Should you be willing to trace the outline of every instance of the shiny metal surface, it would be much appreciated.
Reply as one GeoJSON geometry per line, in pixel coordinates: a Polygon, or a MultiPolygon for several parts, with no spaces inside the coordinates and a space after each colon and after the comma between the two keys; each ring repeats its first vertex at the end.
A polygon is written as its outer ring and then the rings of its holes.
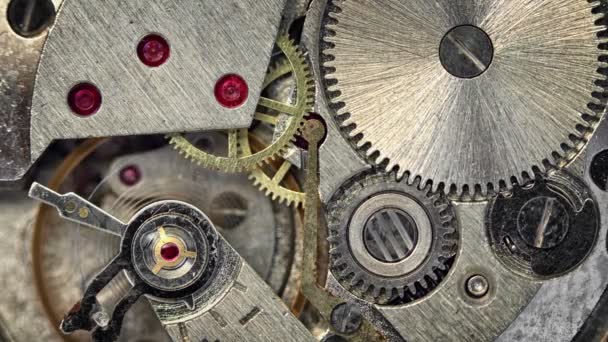
{"type": "Polygon", "coordinates": [[[5,293],[0,301],[0,319],[2,323],[1,329],[6,329],[3,334],[13,338],[6,342],[19,341],[28,341],[43,340],[51,342],[57,342],[61,340],[54,332],[53,328],[46,318],[41,304],[37,297],[36,289],[31,277],[31,268],[24,266],[32,263],[29,251],[32,234],[31,220],[35,210],[36,203],[29,199],[25,193],[3,193],[0,197],[0,224],[4,227],[0,231],[0,248],[12,251],[18,257],[12,258],[7,258],[0,267],[0,285],[5,293]],[[39,323],[31,324],[32,320],[39,323]]]}
{"type": "Polygon", "coordinates": [[[405,180],[397,181],[394,174],[385,174],[377,171],[363,173],[346,182],[334,196],[325,210],[325,220],[327,224],[329,248],[329,264],[331,272],[345,288],[358,297],[369,302],[393,306],[411,302],[424,297],[441,283],[448,273],[458,249],[460,227],[453,207],[443,193],[432,192],[429,186],[422,186],[417,182],[410,183],[405,180]],[[413,217],[419,229],[419,241],[414,253],[397,264],[383,263],[375,259],[368,254],[361,240],[363,236],[362,231],[366,221],[364,217],[373,213],[371,209],[379,204],[383,207],[390,207],[402,210],[413,217]],[[362,257],[367,254],[367,258],[362,257]]]}
{"type": "MultiPolygon", "coordinates": [[[[412,272],[420,266],[428,258],[433,242],[433,228],[425,209],[412,198],[399,193],[384,193],[370,198],[359,206],[351,218],[348,234],[349,245],[353,255],[357,262],[372,272],[387,277],[397,277],[412,272]],[[412,217],[417,231],[418,238],[416,243],[410,242],[411,254],[396,262],[384,262],[377,259],[367,250],[364,239],[364,232],[366,224],[375,213],[386,208],[398,208],[412,217]]],[[[399,219],[395,219],[390,223],[386,223],[385,226],[393,226],[399,219]]],[[[407,236],[405,229],[401,227],[400,236],[407,236]]],[[[388,238],[392,247],[396,244],[388,238]]]]}
{"type": "MultiPolygon", "coordinates": [[[[459,194],[486,194],[487,190],[511,186],[511,177],[521,180],[545,169],[546,161],[559,166],[573,159],[583,146],[599,117],[588,103],[604,108],[596,96],[603,91],[594,81],[606,79],[596,70],[603,65],[597,59],[605,53],[597,47],[603,41],[597,35],[604,27],[595,23],[602,16],[591,12],[600,3],[581,0],[563,1],[482,1],[478,0],[413,2],[360,0],[354,1],[333,0],[329,8],[321,40],[326,94],[331,98],[342,127],[350,127],[348,134],[369,159],[389,170],[397,168],[400,175],[420,176],[424,182],[431,179],[435,189],[441,184],[459,194]],[[443,67],[438,55],[441,41],[450,30],[464,24],[478,26],[491,38],[494,49],[493,61],[485,73],[470,79],[454,77],[443,67]]],[[[463,53],[471,53],[465,45],[459,43],[463,53]]]]}
{"type": "Polygon", "coordinates": [[[289,311],[285,305],[253,270],[249,265],[241,261],[240,266],[237,270],[238,275],[231,282],[228,290],[219,301],[206,303],[198,310],[185,319],[167,320],[165,326],[167,331],[174,341],[291,341],[315,341],[313,337],[303,325],[289,311]]]}
{"type": "Polygon", "coordinates": [[[96,229],[117,236],[121,236],[126,228],[126,224],[122,222],[98,207],[81,197],[73,193],[61,195],[50,189],[34,181],[29,192],[29,196],[47,204],[57,209],[61,217],[70,221],[81,224],[86,227],[96,229]]]}
{"type": "MultiPolygon", "coordinates": [[[[88,170],[100,168],[104,174],[104,181],[91,196],[100,199],[101,207],[122,220],[128,221],[136,211],[150,202],[165,199],[177,199],[191,203],[207,212],[225,237],[232,245],[252,266],[255,271],[291,306],[295,306],[300,274],[298,260],[300,252],[296,240],[299,235],[297,222],[291,209],[274,204],[253,186],[245,175],[220,173],[198,167],[167,147],[142,153],[129,154],[113,160],[107,170],[103,165],[85,163],[84,169],[88,170]],[[130,166],[137,166],[142,176],[138,183],[130,186],[121,182],[120,171],[130,166]],[[226,194],[236,194],[247,203],[247,210],[237,212],[221,203],[226,194]],[[225,218],[234,214],[244,214],[237,224],[226,225],[230,220],[225,218]]],[[[43,245],[35,245],[34,248],[40,248],[42,266],[41,287],[51,307],[50,320],[57,321],[82,295],[82,288],[100,268],[105,263],[117,252],[119,241],[116,237],[92,229],[81,229],[76,225],[52,215],[42,230],[43,245]]],[[[127,314],[121,340],[126,341],[138,337],[144,340],[161,341],[166,337],[161,324],[147,301],[142,300],[127,314]]],[[[110,307],[129,289],[129,282],[123,277],[104,290],[101,301],[110,307]]],[[[89,340],[88,334],[81,333],[70,337],[70,341],[89,340]]],[[[79,172],[75,172],[66,182],[70,184],[79,172]]]]}
{"type": "Polygon", "coordinates": [[[237,0],[224,1],[220,7],[213,1],[150,2],[146,1],[98,1],[68,0],[62,5],[40,61],[32,103],[31,134],[31,159],[36,160],[53,139],[160,133],[248,127],[251,123],[286,0],[243,1],[237,0]],[[103,93],[103,105],[98,113],[85,119],[71,113],[66,100],[67,93],[73,85],[84,81],[94,83],[103,93]],[[230,73],[240,74],[249,85],[249,98],[243,106],[232,110],[223,107],[216,101],[213,90],[216,81],[222,76],[230,73]],[[150,68],[141,63],[136,54],[136,47],[140,39],[150,33],[158,33],[167,39],[171,47],[171,58],[159,68],[150,68]],[[245,22],[249,23],[246,28],[241,25],[245,22]]]}
{"type": "Polygon", "coordinates": [[[598,304],[603,293],[608,290],[608,253],[607,242],[608,226],[606,218],[608,214],[608,193],[600,189],[590,181],[588,168],[594,155],[608,147],[608,121],[604,120],[599,127],[596,134],[589,144],[584,155],[568,168],[572,171],[580,170],[579,176],[584,177],[598,203],[601,216],[601,226],[599,235],[594,247],[587,259],[575,270],[562,277],[550,280],[543,283],[537,294],[526,308],[500,337],[497,341],[502,342],[513,341],[514,339],[527,340],[539,339],[557,341],[570,341],[577,334],[598,304]],[[539,317],[548,317],[552,319],[543,320],[543,325],[535,324],[539,317]]]}
{"type": "Polygon", "coordinates": [[[319,58],[319,37],[322,17],[325,7],[325,0],[313,0],[310,4],[307,15],[302,36],[302,43],[308,51],[315,82],[315,104],[314,111],[323,117],[327,126],[327,137],[319,149],[319,167],[320,179],[319,190],[322,202],[327,203],[335,191],[348,179],[369,167],[351,147],[342,135],[339,128],[332,117],[332,111],[329,107],[324,87],[322,85],[319,58]]]}
{"type": "Polygon", "coordinates": [[[431,294],[419,301],[402,306],[389,307],[381,306],[376,307],[394,326],[407,341],[490,341],[497,337],[519,314],[534,296],[541,284],[521,278],[508,270],[496,259],[486,240],[484,218],[486,207],[485,203],[474,204],[459,204],[455,206],[461,229],[460,251],[448,277],[431,294]],[[490,291],[480,298],[472,298],[466,294],[466,281],[474,275],[482,275],[490,281],[490,291]]]}
{"type": "MultiPolygon", "coordinates": [[[[0,0],[0,29],[0,78],[0,135],[4,139],[0,139],[0,187],[5,182],[12,182],[21,179],[28,170],[31,164],[30,157],[30,117],[29,113],[34,80],[36,76],[37,66],[43,44],[46,38],[46,31],[29,38],[24,38],[15,33],[8,23],[6,14],[10,0],[0,0]]],[[[58,6],[62,0],[55,0],[54,3],[58,6]]]]}

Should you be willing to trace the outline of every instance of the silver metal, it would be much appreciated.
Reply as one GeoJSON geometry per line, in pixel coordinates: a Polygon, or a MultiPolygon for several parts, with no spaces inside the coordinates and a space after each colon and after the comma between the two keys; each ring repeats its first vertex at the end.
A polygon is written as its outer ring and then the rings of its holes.
{"type": "Polygon", "coordinates": [[[286,0],[225,0],[220,7],[216,2],[191,0],[177,2],[155,1],[98,1],[68,0],[62,5],[40,61],[32,103],[31,118],[31,159],[36,160],[53,139],[159,133],[248,127],[251,123],[286,0]],[[67,92],[76,84],[85,81],[95,84],[103,93],[103,103],[99,112],[91,117],[83,118],[72,114],[66,101],[67,92]],[[219,77],[230,73],[240,74],[249,84],[249,96],[245,105],[233,110],[222,107],[214,97],[214,86],[219,77]],[[171,45],[171,58],[159,68],[150,68],[141,63],[136,52],[137,43],[148,33],[157,33],[165,37],[171,45]]]}
{"type": "Polygon", "coordinates": [[[485,277],[481,275],[474,275],[466,281],[466,289],[467,293],[475,298],[480,298],[484,296],[488,293],[490,285],[485,277]]]}
{"type": "Polygon", "coordinates": [[[0,248],[9,251],[14,251],[15,257],[5,259],[0,270],[0,284],[7,294],[0,303],[0,318],[4,332],[18,342],[41,340],[52,342],[60,342],[61,338],[56,334],[36,299],[38,295],[33,278],[32,268],[26,266],[30,259],[28,251],[31,246],[32,233],[31,222],[37,203],[28,198],[24,192],[16,192],[10,193],[4,192],[0,197],[0,227],[0,248]],[[38,324],[31,324],[34,320],[38,324]]]}
{"type": "Polygon", "coordinates": [[[421,176],[423,183],[430,179],[436,189],[441,183],[461,194],[468,192],[485,195],[488,189],[511,186],[511,176],[522,182],[525,173],[532,177],[536,169],[545,170],[545,160],[560,166],[573,159],[584,145],[589,134],[578,129],[578,125],[592,131],[600,116],[586,106],[590,103],[601,104],[594,93],[604,91],[593,82],[606,79],[596,69],[606,65],[597,61],[604,52],[597,47],[602,41],[596,34],[604,28],[594,22],[602,16],[591,12],[599,3],[579,0],[564,2],[548,0],[530,2],[525,0],[501,1],[419,1],[404,3],[398,0],[383,1],[381,6],[374,0],[349,1],[333,0],[339,10],[329,12],[323,40],[328,48],[323,51],[327,93],[333,103],[342,105],[336,112],[343,126],[356,125],[348,134],[374,163],[385,164],[387,171],[398,167],[398,175],[421,176]],[[438,55],[440,42],[451,29],[464,24],[474,25],[482,29],[492,40],[494,48],[493,60],[486,72],[473,79],[453,77],[442,65],[438,55]]]}
{"type": "MultiPolygon", "coordinates": [[[[187,202],[203,210],[225,238],[250,265],[277,291],[284,288],[286,280],[292,281],[297,274],[291,261],[293,257],[297,231],[293,213],[289,208],[276,204],[252,185],[247,176],[242,174],[229,174],[202,168],[179,155],[170,146],[160,149],[122,156],[116,159],[111,165],[105,179],[111,193],[103,207],[118,218],[127,221],[138,210],[137,203],[165,199],[175,199],[187,202]],[[225,200],[226,196],[238,196],[246,206],[245,210],[237,213],[242,216],[236,226],[227,227],[225,200]],[[130,187],[120,181],[120,169],[134,165],[139,169],[142,177],[139,183],[130,187]]],[[[198,139],[205,139],[210,151],[223,150],[225,141],[212,132],[197,135],[198,139]]]]}
{"type": "MultiPolygon", "coordinates": [[[[314,341],[313,337],[299,320],[289,312],[288,308],[272,290],[222,237],[218,238],[216,255],[219,261],[212,275],[212,281],[205,287],[198,289],[186,298],[162,299],[148,295],[158,316],[165,325],[170,336],[176,341],[188,341],[191,333],[197,338],[204,336],[214,340],[247,341],[254,337],[264,336],[272,328],[272,341],[278,336],[282,340],[293,338],[304,341],[314,341]]],[[[178,205],[192,212],[195,216],[207,219],[203,213],[194,207],[177,201],[158,201],[141,210],[139,215],[150,215],[150,210],[158,210],[167,206],[176,206],[167,213],[171,215],[178,205]]],[[[70,194],[64,195],[53,193],[39,185],[32,187],[33,198],[53,201],[54,198],[68,198],[70,194]]],[[[105,287],[111,279],[96,278],[95,292],[98,286],[105,287]]],[[[144,221],[141,229],[135,228],[137,232],[154,223],[150,220],[144,221]]],[[[212,225],[205,226],[212,231],[204,234],[217,233],[212,225]]],[[[163,215],[153,215],[154,220],[163,215]]],[[[110,263],[107,267],[117,267],[110,263]]],[[[69,322],[69,314],[64,320],[69,322]]]]}
{"type": "Polygon", "coordinates": [[[107,312],[103,311],[99,311],[95,313],[90,317],[94,320],[95,324],[101,328],[103,328],[107,327],[110,321],[110,318],[107,312]]]}
{"type": "Polygon", "coordinates": [[[331,314],[330,321],[335,330],[339,333],[348,335],[353,333],[360,329],[361,325],[362,325],[363,317],[358,307],[355,305],[348,303],[343,303],[338,305],[332,310],[331,314]]]}
{"type": "Polygon", "coordinates": [[[584,177],[599,205],[602,224],[595,246],[586,260],[573,271],[561,277],[543,282],[542,286],[537,294],[526,308],[500,337],[497,341],[502,342],[513,341],[513,339],[530,340],[539,339],[563,342],[570,341],[578,332],[598,303],[601,296],[608,288],[608,272],[605,271],[608,264],[608,254],[606,237],[608,233],[608,226],[605,219],[608,215],[608,193],[595,186],[589,176],[589,167],[594,155],[608,147],[608,121],[603,120],[594,137],[590,142],[583,155],[567,168],[578,173],[579,176],[584,177]],[[540,317],[550,317],[551,319],[544,320],[542,326],[530,323],[540,317]]]}
{"type": "Polygon", "coordinates": [[[378,172],[365,172],[344,183],[330,201],[325,211],[325,218],[327,223],[329,247],[329,268],[342,285],[361,299],[374,303],[394,305],[424,296],[439,284],[450,267],[450,260],[456,256],[458,245],[458,226],[453,208],[443,194],[430,192],[430,186],[422,187],[417,183],[408,183],[404,180],[396,181],[394,174],[386,174],[378,172]],[[419,230],[417,245],[410,256],[397,263],[385,263],[373,257],[367,250],[363,241],[364,228],[368,218],[379,210],[388,207],[402,210],[413,218],[419,230]]]}
{"type": "MultiPolygon", "coordinates": [[[[160,317],[173,341],[206,340],[217,341],[316,341],[313,337],[297,318],[293,316],[285,305],[256,273],[253,269],[239,258],[235,277],[229,283],[221,298],[215,301],[208,300],[197,305],[197,312],[177,317],[160,317]]],[[[155,309],[162,310],[162,306],[157,304],[155,309]]]]}
{"type": "Polygon", "coordinates": [[[418,228],[414,220],[409,214],[402,210],[389,207],[380,209],[369,218],[365,224],[363,232],[363,238],[367,251],[378,260],[391,263],[400,261],[409,256],[416,246],[418,238],[418,228]]]}
{"type": "MultiPolygon", "coordinates": [[[[18,35],[11,29],[6,16],[9,0],[0,0],[0,29],[0,45],[2,49],[0,53],[0,100],[0,146],[0,187],[5,182],[15,182],[22,178],[30,167],[30,140],[29,136],[30,124],[30,119],[29,115],[34,82],[36,75],[38,61],[46,36],[46,31],[27,39],[18,35]]],[[[56,8],[62,0],[55,0],[56,8]]]]}
{"type": "Polygon", "coordinates": [[[29,191],[29,196],[56,208],[60,216],[68,220],[117,236],[122,236],[126,228],[126,224],[117,219],[98,207],[79,196],[73,193],[68,193],[62,195],[34,181],[29,191]]]}
{"type": "Polygon", "coordinates": [[[319,58],[319,38],[322,16],[325,6],[325,0],[314,0],[310,3],[301,40],[307,51],[310,61],[315,81],[315,104],[314,111],[323,117],[327,126],[327,137],[319,149],[320,196],[322,201],[326,203],[337,189],[351,177],[370,167],[361,158],[342,135],[339,128],[333,120],[321,78],[319,58]]]}
{"type": "Polygon", "coordinates": [[[433,241],[433,229],[429,218],[424,208],[413,199],[404,195],[395,193],[379,194],[371,198],[361,204],[352,217],[349,226],[348,240],[353,255],[358,263],[372,272],[387,277],[395,277],[412,272],[419,267],[421,263],[425,261],[429,255],[433,241]],[[410,255],[398,262],[382,262],[371,255],[367,249],[364,242],[364,231],[367,221],[379,210],[390,207],[402,210],[412,217],[418,229],[418,241],[410,255]]]}
{"type": "Polygon", "coordinates": [[[486,238],[484,219],[486,207],[485,203],[457,204],[455,208],[461,230],[460,250],[447,278],[430,294],[420,300],[407,305],[394,307],[376,306],[386,319],[390,321],[406,341],[490,341],[497,337],[519,314],[533,297],[540,286],[539,283],[521,278],[508,270],[495,258],[486,238]],[[482,275],[492,284],[487,295],[478,299],[470,297],[466,292],[466,281],[475,275],[482,275]]]}

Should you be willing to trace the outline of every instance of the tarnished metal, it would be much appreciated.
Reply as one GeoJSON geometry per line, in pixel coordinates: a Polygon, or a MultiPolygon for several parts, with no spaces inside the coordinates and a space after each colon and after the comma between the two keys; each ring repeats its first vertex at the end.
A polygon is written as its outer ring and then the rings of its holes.
{"type": "Polygon", "coordinates": [[[314,111],[323,117],[327,126],[327,135],[325,140],[319,148],[319,168],[320,178],[319,190],[322,201],[326,203],[337,189],[351,177],[361,172],[369,167],[351,147],[342,135],[332,116],[333,112],[329,105],[321,79],[319,55],[319,38],[323,14],[325,9],[326,0],[313,0],[310,5],[302,36],[302,43],[308,51],[316,86],[314,111]]]}
{"type": "Polygon", "coordinates": [[[461,232],[460,250],[447,278],[431,293],[420,300],[407,305],[391,307],[382,306],[376,307],[408,341],[490,341],[497,337],[521,312],[536,293],[541,284],[521,278],[504,267],[495,257],[487,241],[485,234],[484,218],[486,207],[485,203],[477,204],[459,204],[455,206],[461,232]],[[476,275],[483,275],[489,282],[490,289],[486,295],[479,298],[470,297],[466,291],[467,280],[476,275]]]}
{"type": "Polygon", "coordinates": [[[598,128],[594,137],[590,142],[583,156],[567,168],[571,171],[584,178],[599,205],[601,220],[601,225],[597,240],[592,251],[585,261],[573,271],[561,277],[543,282],[537,294],[526,308],[500,337],[498,342],[506,342],[515,339],[528,340],[539,339],[557,341],[570,341],[577,334],[596,307],[601,304],[600,299],[603,293],[608,292],[608,273],[605,268],[608,263],[608,252],[607,243],[608,225],[606,221],[608,214],[608,193],[592,184],[589,173],[589,166],[595,155],[608,147],[608,122],[604,120],[598,128]],[[539,317],[551,317],[543,321],[542,326],[532,323],[539,317]]]}
{"type": "MultiPolygon", "coordinates": [[[[19,181],[26,173],[32,164],[30,157],[30,113],[31,99],[38,62],[47,33],[45,30],[34,36],[26,38],[20,36],[10,28],[6,14],[10,0],[0,0],[0,7],[0,34],[0,80],[0,134],[1,138],[0,143],[0,187],[3,183],[19,181]]],[[[62,0],[55,0],[54,2],[58,7],[62,0]]]]}

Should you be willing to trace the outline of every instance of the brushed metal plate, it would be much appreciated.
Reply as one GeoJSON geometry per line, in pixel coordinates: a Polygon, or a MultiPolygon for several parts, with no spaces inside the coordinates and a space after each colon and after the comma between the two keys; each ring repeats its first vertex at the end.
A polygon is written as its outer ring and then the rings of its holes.
{"type": "Polygon", "coordinates": [[[237,128],[250,126],[277,33],[285,0],[227,0],[220,3],[211,0],[155,1],[127,1],[115,0],[101,1],[67,0],[59,10],[55,25],[50,32],[41,58],[32,101],[31,118],[31,160],[36,160],[52,140],[56,139],[145,134],[237,128]],[[103,93],[103,104],[98,113],[86,118],[76,116],[70,110],[66,100],[69,91],[73,85],[84,81],[94,83],[103,93]],[[216,81],[222,76],[231,73],[240,74],[248,83],[250,92],[247,102],[237,109],[227,109],[217,103],[213,91],[216,81]],[[171,56],[167,63],[157,68],[149,68],[139,61],[136,50],[138,42],[149,33],[157,33],[165,37],[171,45],[171,56]]]}

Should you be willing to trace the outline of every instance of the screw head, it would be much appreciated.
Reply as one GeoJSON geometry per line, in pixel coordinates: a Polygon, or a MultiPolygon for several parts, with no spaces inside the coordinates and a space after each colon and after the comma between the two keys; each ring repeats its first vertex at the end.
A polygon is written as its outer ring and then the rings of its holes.
{"type": "Polygon", "coordinates": [[[110,317],[107,312],[103,311],[99,311],[94,313],[91,317],[96,324],[97,325],[102,328],[103,328],[107,327],[110,321],[110,317]]]}
{"type": "Polygon", "coordinates": [[[471,296],[475,298],[480,298],[484,296],[488,293],[490,286],[488,280],[484,276],[480,275],[475,275],[471,277],[466,281],[466,292],[471,296]]]}
{"type": "Polygon", "coordinates": [[[355,305],[348,303],[343,303],[338,305],[332,310],[331,317],[331,323],[336,332],[347,335],[352,334],[359,330],[362,324],[363,318],[359,309],[355,305]]]}
{"type": "Polygon", "coordinates": [[[51,0],[11,0],[8,7],[6,16],[9,24],[14,32],[23,37],[30,38],[35,36],[41,33],[51,25],[55,17],[55,6],[51,0]]]}
{"type": "Polygon", "coordinates": [[[494,53],[494,49],[493,44],[489,36],[481,29],[472,25],[461,25],[453,28],[446,34],[440,43],[439,53],[441,62],[444,68],[452,75],[459,78],[471,79],[479,76],[485,72],[489,67],[493,59],[494,53]]]}
{"type": "Polygon", "coordinates": [[[568,233],[570,218],[567,210],[561,202],[556,198],[543,196],[534,198],[525,203],[518,215],[517,223],[519,235],[529,246],[540,249],[548,249],[556,246],[562,242],[568,233]]]}

